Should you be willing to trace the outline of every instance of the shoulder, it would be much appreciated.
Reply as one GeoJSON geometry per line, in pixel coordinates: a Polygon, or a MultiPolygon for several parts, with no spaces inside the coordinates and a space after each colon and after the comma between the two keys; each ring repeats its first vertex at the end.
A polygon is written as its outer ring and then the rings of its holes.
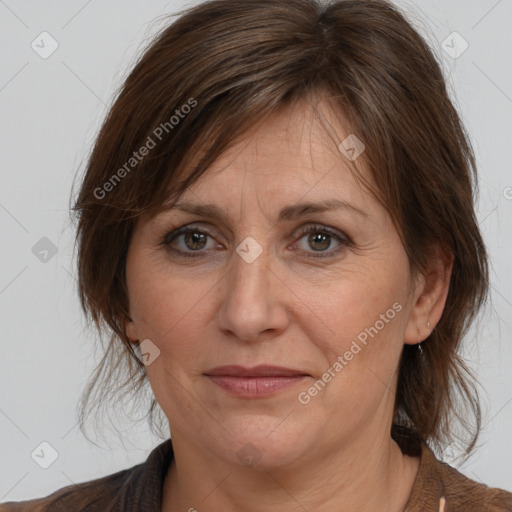
{"type": "Polygon", "coordinates": [[[133,510],[158,510],[161,498],[161,485],[170,460],[173,456],[172,446],[170,438],[152,450],[145,462],[112,474],[92,480],[64,487],[45,497],[19,502],[8,502],[0,504],[0,512],[113,512],[133,510]]]}
{"type": "MultiPolygon", "coordinates": [[[[433,452],[427,445],[423,444],[421,454],[420,467],[414,489],[414,504],[418,510],[432,510],[436,512],[512,512],[512,493],[496,488],[491,487],[473,480],[448,464],[437,459],[433,452]]],[[[413,506],[410,510],[417,510],[413,506]]]]}
{"type": "Polygon", "coordinates": [[[77,484],[70,485],[60,489],[45,497],[19,502],[9,502],[0,504],[0,512],[43,512],[50,511],[55,512],[72,510],[78,512],[100,510],[108,510],[106,505],[113,502],[116,496],[126,480],[135,468],[131,468],[100,478],[77,484]]]}
{"type": "Polygon", "coordinates": [[[445,489],[446,511],[451,512],[472,510],[484,512],[512,512],[512,493],[477,482],[464,475],[454,468],[443,462],[437,460],[439,475],[445,489]]]}
{"type": "Polygon", "coordinates": [[[512,493],[501,489],[491,487],[473,480],[448,464],[438,459],[428,444],[422,440],[412,431],[404,427],[398,427],[392,432],[404,455],[419,457],[419,467],[413,487],[404,512],[512,512],[512,493]]]}

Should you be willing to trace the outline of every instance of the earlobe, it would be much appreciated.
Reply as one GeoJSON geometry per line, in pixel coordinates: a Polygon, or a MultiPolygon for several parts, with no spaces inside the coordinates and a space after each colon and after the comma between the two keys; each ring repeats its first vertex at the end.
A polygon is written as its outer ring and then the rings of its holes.
{"type": "Polygon", "coordinates": [[[454,257],[452,251],[442,251],[438,248],[435,255],[432,259],[427,273],[417,280],[414,292],[414,300],[404,335],[404,343],[409,344],[417,344],[425,340],[431,333],[440,320],[445,306],[449,288],[453,266],[454,257]]]}
{"type": "Polygon", "coordinates": [[[126,320],[125,323],[125,333],[131,343],[137,343],[139,339],[134,322],[131,320],[126,320]]]}

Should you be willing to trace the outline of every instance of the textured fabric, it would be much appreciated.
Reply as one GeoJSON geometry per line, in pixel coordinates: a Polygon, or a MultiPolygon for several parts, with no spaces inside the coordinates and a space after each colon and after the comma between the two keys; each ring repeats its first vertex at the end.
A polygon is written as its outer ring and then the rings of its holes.
{"type": "MultiPolygon", "coordinates": [[[[0,512],[147,512],[161,512],[162,488],[166,473],[173,456],[171,440],[169,439],[154,448],[145,462],[128,469],[94,480],[65,487],[44,498],[20,502],[11,502],[0,504],[0,512]]],[[[468,478],[450,466],[437,460],[431,449],[425,443],[396,438],[404,453],[421,456],[419,470],[411,494],[404,512],[512,512],[512,493],[480,484],[468,478]]]]}

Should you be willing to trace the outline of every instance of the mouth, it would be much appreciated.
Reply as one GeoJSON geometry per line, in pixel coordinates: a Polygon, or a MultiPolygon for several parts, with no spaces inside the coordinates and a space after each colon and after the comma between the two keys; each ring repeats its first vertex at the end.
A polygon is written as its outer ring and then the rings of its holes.
{"type": "Polygon", "coordinates": [[[268,396],[297,384],[298,383],[311,376],[303,371],[282,367],[265,365],[261,365],[251,368],[246,368],[241,366],[231,365],[227,366],[216,367],[204,373],[212,382],[230,394],[238,397],[247,398],[258,398],[268,396]]]}

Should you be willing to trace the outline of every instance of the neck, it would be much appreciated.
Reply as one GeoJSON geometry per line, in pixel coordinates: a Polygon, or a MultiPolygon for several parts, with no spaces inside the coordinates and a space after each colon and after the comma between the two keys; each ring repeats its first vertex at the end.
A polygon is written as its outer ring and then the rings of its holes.
{"type": "Polygon", "coordinates": [[[313,455],[299,457],[296,463],[268,470],[229,464],[201,448],[188,443],[185,436],[178,432],[173,432],[172,438],[175,457],[171,464],[164,483],[162,512],[215,510],[255,512],[268,509],[276,512],[314,510],[345,512],[356,510],[360,512],[400,512],[404,509],[414,483],[419,465],[419,459],[403,455],[398,445],[390,436],[380,438],[371,429],[340,446],[340,450],[312,450],[313,455]]]}

